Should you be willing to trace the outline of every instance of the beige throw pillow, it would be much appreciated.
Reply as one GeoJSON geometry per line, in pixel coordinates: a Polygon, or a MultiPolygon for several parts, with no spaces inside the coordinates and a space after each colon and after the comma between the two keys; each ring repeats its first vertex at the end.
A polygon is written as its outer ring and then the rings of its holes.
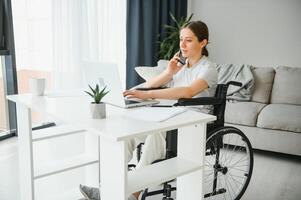
{"type": "Polygon", "coordinates": [[[271,103],[286,104],[290,104],[301,105],[301,92],[300,88],[301,82],[301,68],[289,67],[281,66],[276,68],[276,72],[273,85],[271,97],[271,103]]]}

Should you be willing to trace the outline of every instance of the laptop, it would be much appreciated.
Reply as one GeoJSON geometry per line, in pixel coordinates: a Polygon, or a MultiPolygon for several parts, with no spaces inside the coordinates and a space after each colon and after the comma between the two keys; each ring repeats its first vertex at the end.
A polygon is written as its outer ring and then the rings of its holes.
{"type": "Polygon", "coordinates": [[[84,76],[85,82],[93,87],[97,84],[99,84],[101,90],[105,85],[107,91],[111,91],[104,97],[102,101],[109,104],[123,108],[130,108],[134,107],[151,105],[159,103],[159,101],[153,100],[146,100],[134,99],[124,98],[123,93],[122,86],[117,64],[110,63],[96,62],[87,62],[83,64],[84,70],[84,76]]]}

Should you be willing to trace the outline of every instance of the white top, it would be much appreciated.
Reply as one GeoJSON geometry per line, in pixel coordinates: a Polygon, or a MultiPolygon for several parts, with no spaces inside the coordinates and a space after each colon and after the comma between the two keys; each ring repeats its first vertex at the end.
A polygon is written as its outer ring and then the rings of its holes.
{"type": "MultiPolygon", "coordinates": [[[[202,79],[206,81],[209,87],[205,90],[199,93],[192,98],[203,97],[211,97],[215,96],[216,87],[218,82],[218,75],[217,68],[216,70],[217,65],[209,60],[206,56],[202,56],[202,58],[196,63],[192,66],[188,68],[187,65],[183,66],[180,71],[179,71],[173,76],[173,80],[167,85],[170,87],[186,87],[190,85],[193,81],[198,79],[202,79]]],[[[209,105],[205,105],[207,106],[193,106],[195,107],[200,111],[204,113],[212,113],[213,111],[213,106],[209,105]]]]}
{"type": "Polygon", "coordinates": [[[218,80],[218,73],[216,67],[217,65],[209,60],[206,56],[202,56],[202,57],[197,63],[192,66],[188,68],[187,65],[183,66],[180,71],[179,71],[173,76],[173,80],[169,83],[169,87],[185,87],[191,85],[192,82],[197,79],[202,79],[206,81],[209,87],[209,88],[202,92],[194,96],[194,98],[197,97],[213,97],[215,94],[216,87],[218,80]]]}

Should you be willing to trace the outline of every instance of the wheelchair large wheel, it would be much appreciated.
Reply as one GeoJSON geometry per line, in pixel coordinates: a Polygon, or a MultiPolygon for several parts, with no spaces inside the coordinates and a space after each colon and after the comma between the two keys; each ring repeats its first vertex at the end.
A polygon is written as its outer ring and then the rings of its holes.
{"type": "Polygon", "coordinates": [[[204,180],[205,198],[217,200],[219,199],[228,200],[237,200],[241,198],[249,184],[253,168],[253,153],[251,145],[245,134],[238,129],[233,127],[224,127],[217,130],[210,135],[207,140],[206,145],[205,168],[204,180]]]}

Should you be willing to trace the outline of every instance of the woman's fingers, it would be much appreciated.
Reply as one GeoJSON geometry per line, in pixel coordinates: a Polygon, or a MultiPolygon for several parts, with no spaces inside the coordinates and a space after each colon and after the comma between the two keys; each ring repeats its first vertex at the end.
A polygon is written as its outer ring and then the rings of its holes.
{"type": "Polygon", "coordinates": [[[175,56],[170,60],[170,64],[172,64],[176,65],[178,62],[179,57],[175,56]]]}
{"type": "Polygon", "coordinates": [[[132,97],[137,97],[138,94],[136,93],[139,91],[135,90],[127,90],[124,92],[123,93],[124,96],[129,98],[132,97]]]}
{"type": "Polygon", "coordinates": [[[180,54],[180,51],[179,51],[173,55],[175,56],[173,57],[178,56],[179,58],[180,54]]]}
{"type": "Polygon", "coordinates": [[[175,54],[172,59],[172,60],[176,60],[180,59],[180,56],[177,54],[175,54]]]}
{"type": "Polygon", "coordinates": [[[130,98],[134,98],[145,99],[149,98],[149,96],[147,92],[147,91],[131,90],[126,90],[123,94],[125,97],[130,98]]]}
{"type": "Polygon", "coordinates": [[[133,95],[128,95],[125,97],[130,98],[137,98],[133,95]]]}
{"type": "Polygon", "coordinates": [[[123,92],[123,95],[126,96],[133,94],[133,90],[127,90],[123,92]]]}

